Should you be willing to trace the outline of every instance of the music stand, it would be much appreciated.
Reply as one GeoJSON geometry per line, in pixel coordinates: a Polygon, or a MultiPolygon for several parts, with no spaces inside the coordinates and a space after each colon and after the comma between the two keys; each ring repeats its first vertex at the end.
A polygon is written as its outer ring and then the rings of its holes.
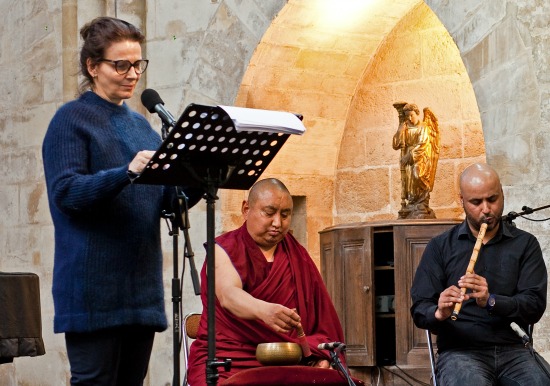
{"type": "Polygon", "coordinates": [[[208,385],[216,385],[218,377],[217,367],[224,366],[228,372],[232,363],[230,359],[219,361],[215,357],[215,269],[214,250],[215,236],[215,202],[218,198],[217,194],[218,188],[229,189],[248,190],[259,177],[289,137],[289,133],[261,131],[238,131],[235,123],[222,107],[190,104],[182,114],[175,125],[154,155],[144,170],[134,183],[195,186],[204,189],[207,206],[207,274],[208,355],[206,367],[206,380],[208,385]]]}

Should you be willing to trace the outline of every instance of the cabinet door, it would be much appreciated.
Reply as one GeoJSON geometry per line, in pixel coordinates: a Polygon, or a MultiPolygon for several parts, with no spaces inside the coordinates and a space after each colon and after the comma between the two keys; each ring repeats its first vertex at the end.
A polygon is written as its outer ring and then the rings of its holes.
{"type": "Polygon", "coordinates": [[[361,227],[359,228],[337,229],[321,234],[321,255],[323,276],[341,322],[344,332],[346,346],[346,358],[348,366],[375,366],[373,323],[374,314],[373,309],[374,292],[373,285],[371,252],[372,250],[372,231],[370,227],[361,227]]]}
{"type": "Polygon", "coordinates": [[[395,265],[396,307],[396,360],[398,364],[420,365],[429,363],[429,359],[425,331],[415,326],[410,313],[411,302],[410,290],[415,273],[425,248],[432,237],[445,231],[456,224],[413,225],[394,226],[395,265]]]}

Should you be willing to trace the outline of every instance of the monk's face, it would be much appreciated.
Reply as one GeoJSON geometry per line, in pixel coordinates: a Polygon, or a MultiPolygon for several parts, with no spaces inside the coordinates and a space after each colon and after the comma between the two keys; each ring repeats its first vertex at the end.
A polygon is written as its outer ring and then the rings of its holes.
{"type": "Polygon", "coordinates": [[[292,198],[288,193],[274,187],[267,187],[257,194],[256,198],[252,201],[245,201],[242,209],[243,215],[247,223],[247,230],[256,243],[264,250],[270,249],[282,240],[290,228],[293,205],[292,198]]]}

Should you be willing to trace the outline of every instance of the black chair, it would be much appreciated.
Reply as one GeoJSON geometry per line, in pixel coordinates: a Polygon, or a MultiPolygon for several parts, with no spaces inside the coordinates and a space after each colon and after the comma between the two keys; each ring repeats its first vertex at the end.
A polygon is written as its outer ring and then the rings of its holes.
{"type": "Polygon", "coordinates": [[[435,371],[435,363],[436,365],[435,358],[435,354],[434,352],[432,340],[431,333],[429,330],[425,330],[426,332],[427,341],[429,354],[431,369],[432,378],[433,386],[437,386],[437,383],[435,371]]]}
{"type": "Polygon", "coordinates": [[[187,379],[188,363],[189,357],[190,341],[196,339],[201,316],[201,313],[195,312],[191,312],[184,317],[182,325],[183,329],[183,339],[185,368],[185,372],[183,384],[184,386],[188,386],[187,379]]]}

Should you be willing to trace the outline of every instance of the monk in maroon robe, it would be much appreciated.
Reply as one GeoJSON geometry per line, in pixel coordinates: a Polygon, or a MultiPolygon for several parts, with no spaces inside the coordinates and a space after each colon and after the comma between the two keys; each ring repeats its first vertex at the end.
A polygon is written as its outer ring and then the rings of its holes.
{"type": "MultiPolygon", "coordinates": [[[[262,366],[255,358],[256,347],[259,343],[272,342],[299,342],[296,330],[300,323],[306,335],[312,355],[304,359],[302,364],[330,368],[330,357],[328,352],[317,349],[319,343],[343,342],[344,338],[340,322],[317,267],[307,252],[289,232],[292,212],[292,197],[283,183],[275,179],[267,179],[258,182],[251,188],[248,200],[243,202],[242,209],[245,222],[240,228],[217,237],[215,249],[216,301],[215,309],[216,321],[216,358],[220,360],[228,358],[232,360],[231,370],[227,372],[222,368],[218,369],[220,382],[245,369],[262,366]]],[[[207,324],[207,284],[206,261],[201,272],[201,295],[203,310],[197,338],[191,346],[188,381],[191,386],[206,385],[206,361],[208,357],[207,324]]],[[[341,361],[345,364],[344,356],[340,355],[341,361]]]]}

